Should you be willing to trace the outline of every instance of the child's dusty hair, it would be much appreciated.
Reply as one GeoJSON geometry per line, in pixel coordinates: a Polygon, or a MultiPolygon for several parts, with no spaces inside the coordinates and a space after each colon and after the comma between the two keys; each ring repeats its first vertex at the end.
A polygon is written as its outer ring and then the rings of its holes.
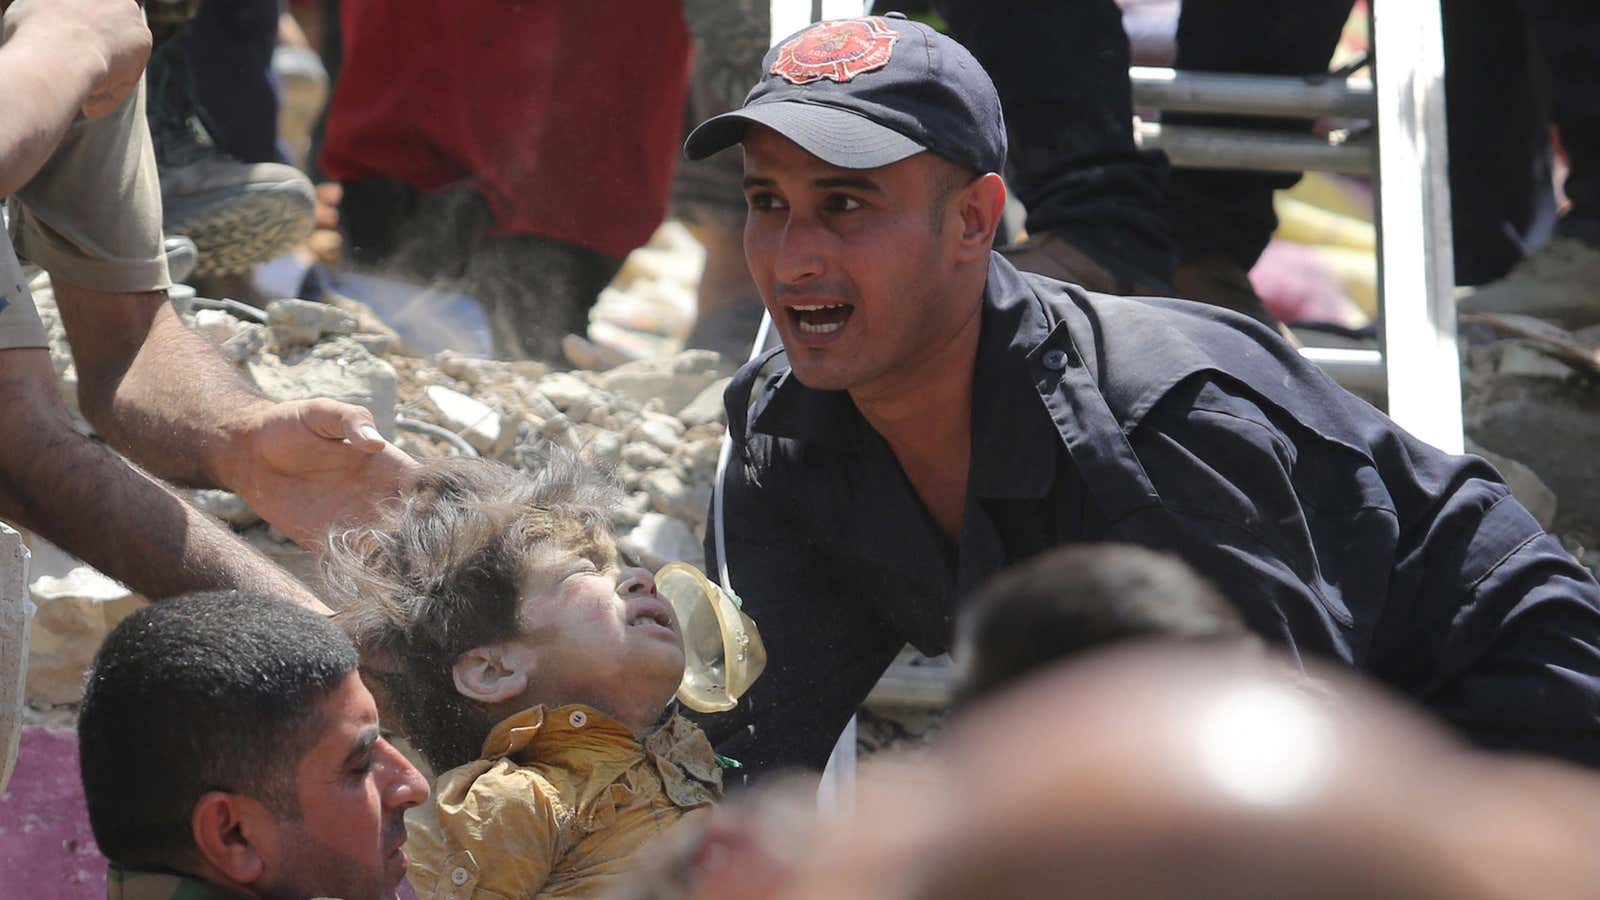
{"type": "Polygon", "coordinates": [[[518,636],[518,598],[536,546],[552,542],[580,553],[601,539],[621,495],[613,481],[570,453],[552,449],[539,472],[524,472],[487,460],[441,459],[422,462],[411,486],[368,524],[333,534],[324,566],[330,601],[361,655],[364,676],[397,726],[439,772],[476,759],[493,723],[481,706],[456,692],[451,667],[464,651],[518,636]]]}

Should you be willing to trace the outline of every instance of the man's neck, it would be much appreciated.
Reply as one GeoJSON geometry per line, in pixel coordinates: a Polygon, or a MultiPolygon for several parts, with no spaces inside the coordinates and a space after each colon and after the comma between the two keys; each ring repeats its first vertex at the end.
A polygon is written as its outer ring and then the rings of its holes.
{"type": "Polygon", "coordinates": [[[971,419],[972,385],[981,325],[981,307],[975,307],[972,315],[948,341],[913,368],[892,374],[861,390],[851,390],[851,396],[862,416],[885,439],[918,495],[945,536],[954,542],[959,537],[971,449],[971,419]]]}

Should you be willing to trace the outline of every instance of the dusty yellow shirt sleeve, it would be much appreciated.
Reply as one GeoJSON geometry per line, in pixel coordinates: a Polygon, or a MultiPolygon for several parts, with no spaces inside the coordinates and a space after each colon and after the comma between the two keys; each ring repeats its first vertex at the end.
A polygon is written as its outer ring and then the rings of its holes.
{"type": "Polygon", "coordinates": [[[409,821],[412,856],[411,883],[420,900],[527,900],[538,895],[547,882],[563,838],[564,806],[553,786],[532,769],[502,759],[471,764],[446,773],[437,782],[430,814],[409,821]]]}

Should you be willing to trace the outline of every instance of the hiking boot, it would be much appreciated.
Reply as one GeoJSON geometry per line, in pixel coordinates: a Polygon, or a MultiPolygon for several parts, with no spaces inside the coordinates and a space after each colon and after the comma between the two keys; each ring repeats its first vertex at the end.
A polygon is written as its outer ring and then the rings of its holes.
{"type": "Polygon", "coordinates": [[[228,157],[216,148],[202,113],[194,101],[191,72],[177,41],[168,39],[154,50],[148,72],[148,118],[154,146],[164,206],[163,231],[189,237],[200,250],[194,274],[199,277],[245,271],[257,264],[278,257],[307,237],[314,223],[314,191],[307,177],[292,167],[276,163],[246,164],[228,157]]]}
{"type": "Polygon", "coordinates": [[[1458,300],[1458,312],[1463,314],[1506,313],[1530,316],[1550,321],[1572,331],[1600,323],[1600,259],[1600,248],[1578,238],[1557,236],[1516,265],[1505,277],[1496,282],[1473,289],[1458,300]]]}

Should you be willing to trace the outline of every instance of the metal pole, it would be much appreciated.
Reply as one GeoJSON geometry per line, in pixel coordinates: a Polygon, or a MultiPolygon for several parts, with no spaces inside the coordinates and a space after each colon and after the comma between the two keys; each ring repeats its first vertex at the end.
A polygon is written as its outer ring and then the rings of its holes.
{"type": "Polygon", "coordinates": [[[1352,119],[1371,119],[1376,109],[1373,82],[1363,78],[1276,76],[1186,71],[1167,68],[1133,66],[1129,71],[1134,107],[1173,111],[1310,119],[1325,117],[1352,119]]]}
{"type": "Polygon", "coordinates": [[[1388,411],[1394,420],[1417,437],[1447,452],[1460,453],[1464,448],[1456,320],[1446,131],[1444,61],[1439,3],[1410,0],[1380,0],[1372,5],[1371,29],[1378,116],[1377,186],[1380,292],[1379,300],[1388,386],[1388,411]]]}
{"type": "Polygon", "coordinates": [[[1140,148],[1164,150],[1175,167],[1293,172],[1314,171],[1366,174],[1372,172],[1374,160],[1369,142],[1360,139],[1337,141],[1312,135],[1244,129],[1164,124],[1140,121],[1135,128],[1135,136],[1140,148]]]}
{"type": "Polygon", "coordinates": [[[15,762],[22,725],[25,677],[28,661],[29,623],[33,612],[28,579],[29,552],[18,532],[0,522],[0,795],[4,792],[15,762]]]}

